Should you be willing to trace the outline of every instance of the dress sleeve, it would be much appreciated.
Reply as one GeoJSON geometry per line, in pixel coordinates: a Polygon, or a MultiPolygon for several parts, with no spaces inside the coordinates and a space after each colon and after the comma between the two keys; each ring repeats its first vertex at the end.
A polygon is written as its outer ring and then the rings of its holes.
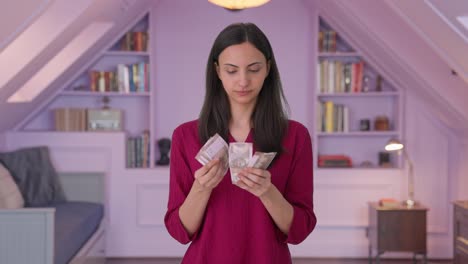
{"type": "Polygon", "coordinates": [[[171,236],[182,244],[186,244],[193,240],[193,238],[198,234],[194,234],[191,238],[181,221],[179,215],[179,209],[185,200],[189,192],[194,181],[184,149],[183,135],[182,130],[176,129],[173,134],[172,139],[172,144],[170,158],[170,179],[169,190],[168,207],[164,219],[166,228],[171,236]]]}
{"type": "Polygon", "coordinates": [[[315,228],[317,221],[313,208],[313,176],[312,147],[310,135],[305,127],[302,140],[298,140],[297,150],[294,154],[294,158],[284,195],[285,199],[293,206],[293,219],[288,234],[285,236],[281,231],[283,241],[292,244],[300,244],[312,231],[315,228]]]}

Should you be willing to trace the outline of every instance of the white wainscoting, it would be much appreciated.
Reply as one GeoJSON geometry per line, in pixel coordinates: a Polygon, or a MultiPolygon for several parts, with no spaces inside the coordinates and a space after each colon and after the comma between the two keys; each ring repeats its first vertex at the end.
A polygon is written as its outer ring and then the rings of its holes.
{"type": "Polygon", "coordinates": [[[137,208],[137,224],[142,227],[148,226],[153,227],[164,227],[164,216],[167,209],[167,201],[169,192],[168,185],[164,184],[137,184],[137,191],[136,189],[137,200],[136,204],[137,208]]]}
{"type": "MultiPolygon", "coordinates": [[[[103,134],[97,141],[95,135],[89,138],[87,133],[44,133],[21,132],[6,134],[6,148],[10,149],[38,145],[46,145],[50,147],[54,164],[61,171],[104,171],[106,175],[106,214],[108,218],[107,243],[107,254],[111,257],[179,257],[183,255],[187,247],[172,239],[166,230],[163,221],[167,205],[169,178],[169,168],[143,169],[126,169],[124,155],[114,155],[114,153],[125,153],[125,135],[118,133],[103,134]]],[[[368,243],[365,230],[367,223],[367,202],[377,200],[383,197],[406,198],[406,172],[405,167],[401,169],[357,169],[351,170],[327,169],[319,169],[314,172],[314,201],[318,224],[312,234],[302,243],[296,246],[291,245],[292,255],[300,257],[366,257],[368,243]]],[[[429,207],[428,220],[428,236],[429,258],[450,258],[452,254],[451,247],[451,199],[450,186],[459,189],[449,176],[450,153],[455,151],[450,143],[452,135],[419,110],[409,112],[405,120],[408,131],[406,139],[409,153],[415,163],[416,199],[429,207]]],[[[413,110],[422,107],[415,102],[411,102],[413,110]]],[[[468,154],[467,149],[456,152],[468,154]]]]}

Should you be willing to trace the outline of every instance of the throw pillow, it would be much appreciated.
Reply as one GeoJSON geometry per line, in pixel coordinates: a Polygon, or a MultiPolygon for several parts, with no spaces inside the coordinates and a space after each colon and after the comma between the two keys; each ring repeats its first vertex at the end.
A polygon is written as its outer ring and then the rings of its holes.
{"type": "Polygon", "coordinates": [[[19,190],[10,173],[4,166],[0,161],[0,209],[16,209],[24,207],[24,200],[19,190]]]}
{"type": "Polygon", "coordinates": [[[50,159],[48,147],[44,146],[39,147],[32,147],[15,150],[17,151],[0,153],[0,160],[10,172],[24,198],[26,207],[37,207],[46,206],[52,202],[62,202],[66,201],[65,195],[57,173],[50,159]]]}

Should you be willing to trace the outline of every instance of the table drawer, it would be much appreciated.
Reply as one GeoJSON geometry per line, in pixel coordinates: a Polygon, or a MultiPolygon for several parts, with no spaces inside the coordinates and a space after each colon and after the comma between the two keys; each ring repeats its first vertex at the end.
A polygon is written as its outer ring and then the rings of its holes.
{"type": "Polygon", "coordinates": [[[457,240],[457,242],[455,246],[455,249],[454,264],[464,264],[468,263],[468,244],[465,243],[467,242],[459,243],[461,241],[457,240]]]}
{"type": "Polygon", "coordinates": [[[456,201],[454,208],[454,264],[464,264],[468,263],[468,201],[456,201]]]}
{"type": "Polygon", "coordinates": [[[457,237],[461,237],[467,240],[468,242],[468,212],[460,210],[456,210],[455,217],[455,230],[454,230],[456,238],[457,237]]]}
{"type": "Polygon", "coordinates": [[[464,223],[464,224],[468,224],[468,209],[464,209],[459,207],[455,207],[455,219],[464,223]]]}
{"type": "Polygon", "coordinates": [[[455,264],[464,264],[468,263],[468,255],[462,255],[458,254],[455,256],[454,263],[455,264]]]}
{"type": "Polygon", "coordinates": [[[456,240],[455,246],[457,250],[464,252],[467,256],[468,254],[468,239],[463,238],[461,237],[457,237],[456,240]]]}

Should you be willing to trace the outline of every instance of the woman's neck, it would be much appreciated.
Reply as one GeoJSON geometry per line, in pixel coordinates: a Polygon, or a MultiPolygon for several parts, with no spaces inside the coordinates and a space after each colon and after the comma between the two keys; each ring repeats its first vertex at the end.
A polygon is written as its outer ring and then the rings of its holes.
{"type": "Polygon", "coordinates": [[[253,113],[254,106],[247,106],[249,107],[241,106],[237,106],[233,105],[232,107],[231,105],[231,118],[229,126],[230,126],[230,130],[234,129],[236,130],[240,129],[243,130],[248,129],[249,131],[252,125],[251,122],[252,113],[253,113]]]}

